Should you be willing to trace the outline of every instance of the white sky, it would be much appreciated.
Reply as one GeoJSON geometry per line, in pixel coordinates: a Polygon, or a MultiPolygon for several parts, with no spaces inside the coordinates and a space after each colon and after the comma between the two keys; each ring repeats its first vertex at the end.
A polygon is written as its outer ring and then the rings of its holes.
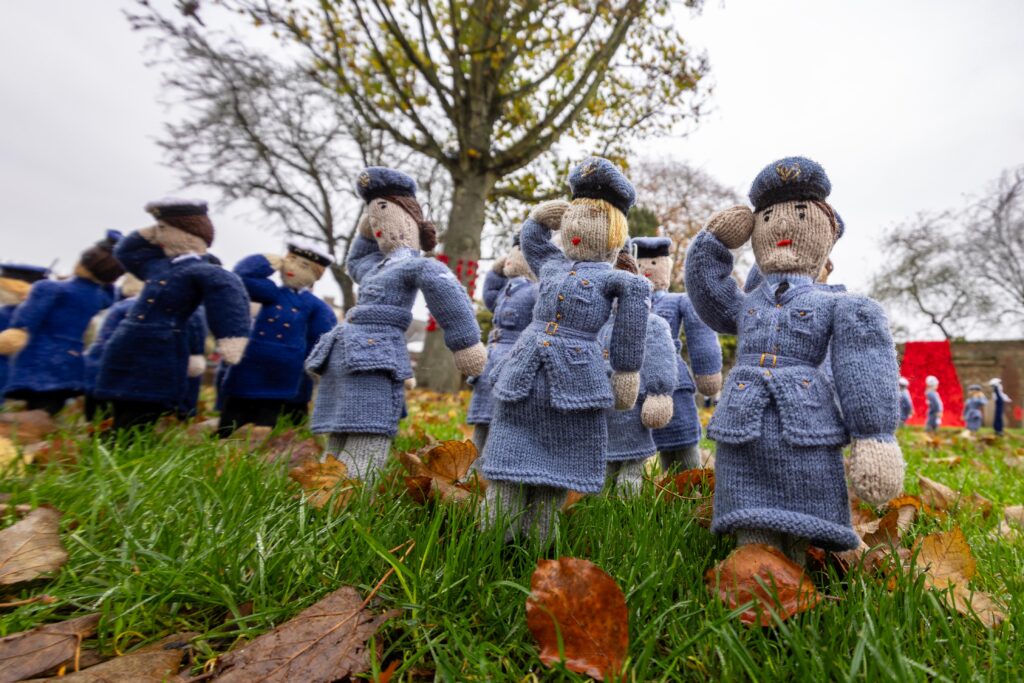
{"type": "MultiPolygon", "coordinates": [[[[876,245],[884,230],[918,211],[959,206],[966,195],[979,193],[1002,169],[1024,162],[1024,3],[1013,0],[846,0],[711,0],[700,18],[681,15],[685,35],[709,52],[715,89],[711,111],[690,138],[645,144],[640,150],[686,158],[744,192],[760,167],[780,156],[803,154],[822,162],[834,183],[833,203],[847,221],[847,233],[834,254],[835,280],[863,290],[879,258],[876,245]]],[[[149,199],[180,191],[174,171],[163,167],[155,142],[167,113],[158,103],[159,73],[145,66],[141,51],[144,37],[131,32],[120,10],[131,4],[116,0],[5,1],[0,26],[0,184],[2,201],[0,261],[48,263],[58,258],[57,272],[68,273],[79,252],[108,228],[133,229],[148,224],[141,207],[149,199]]],[[[213,251],[229,266],[246,254],[281,249],[281,238],[253,227],[242,211],[229,209],[213,215],[218,231],[213,251]]],[[[333,283],[323,282],[317,292],[334,294],[333,283]]]]}

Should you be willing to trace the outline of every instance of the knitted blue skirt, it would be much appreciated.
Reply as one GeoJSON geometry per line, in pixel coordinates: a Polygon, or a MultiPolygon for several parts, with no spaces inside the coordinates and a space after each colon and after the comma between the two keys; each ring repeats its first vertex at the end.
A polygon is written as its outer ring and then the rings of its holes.
{"type": "Polygon", "coordinates": [[[378,434],[394,437],[404,409],[404,383],[395,379],[391,371],[337,371],[322,379],[317,394],[310,426],[312,433],[345,433],[378,434]]]}
{"type": "Polygon", "coordinates": [[[844,550],[858,547],[860,539],[852,528],[841,446],[822,446],[800,447],[782,441],[780,417],[774,402],[769,402],[764,411],[761,439],[739,445],[719,442],[716,447],[714,509],[711,531],[718,534],[733,533],[739,529],[762,529],[782,532],[806,539],[825,550],[844,550]]]}
{"type": "Polygon", "coordinates": [[[467,414],[467,424],[490,424],[493,415],[494,403],[491,394],[493,383],[493,369],[498,362],[509,354],[513,347],[515,341],[518,337],[518,333],[511,334],[506,331],[501,341],[495,341],[488,345],[488,359],[483,373],[472,381],[473,392],[467,414]]]}
{"type": "Polygon", "coordinates": [[[668,425],[653,432],[654,441],[659,451],[670,451],[689,447],[699,443],[702,431],[697,410],[694,391],[686,389],[677,389],[673,394],[673,415],[668,425]]]}
{"type": "Polygon", "coordinates": [[[610,462],[643,460],[654,455],[657,449],[652,434],[652,430],[644,426],[641,421],[642,404],[644,397],[640,396],[633,408],[627,411],[620,411],[613,409],[607,409],[605,413],[608,432],[608,450],[606,459],[610,462]]]}
{"type": "Polygon", "coordinates": [[[573,411],[561,411],[552,405],[544,371],[535,374],[530,393],[525,399],[513,402],[496,401],[484,454],[483,473],[488,480],[547,486],[574,490],[584,493],[598,493],[604,488],[606,467],[605,457],[608,443],[605,411],[601,408],[573,411]]]}

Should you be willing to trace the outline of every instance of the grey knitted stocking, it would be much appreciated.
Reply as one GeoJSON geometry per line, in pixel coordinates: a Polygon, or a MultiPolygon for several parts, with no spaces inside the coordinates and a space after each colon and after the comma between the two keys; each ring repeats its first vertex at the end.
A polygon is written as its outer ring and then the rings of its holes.
{"type": "Polygon", "coordinates": [[[545,545],[549,542],[559,511],[566,501],[568,494],[568,489],[532,485],[527,488],[527,509],[523,519],[522,526],[524,533],[529,534],[536,533],[541,544],[545,545]]]}
{"type": "Polygon", "coordinates": [[[328,439],[327,452],[340,462],[346,465],[349,477],[362,480],[374,480],[379,476],[386,465],[390,452],[391,438],[385,435],[371,434],[339,433],[330,435],[328,439]]]}
{"type": "Polygon", "coordinates": [[[509,543],[517,539],[519,535],[520,525],[526,509],[526,494],[525,487],[517,483],[504,481],[491,481],[488,485],[484,498],[481,503],[481,512],[482,524],[485,529],[490,529],[500,525],[505,528],[505,542],[509,543]]]}
{"type": "Polygon", "coordinates": [[[700,453],[698,445],[693,445],[685,448],[669,451],[662,451],[659,455],[662,471],[667,473],[673,470],[680,471],[699,468],[701,466],[700,459],[700,453]]]}
{"type": "Polygon", "coordinates": [[[472,463],[470,470],[480,472],[483,464],[483,454],[489,431],[489,424],[475,424],[473,434],[472,441],[477,450],[478,456],[476,460],[472,463]]]}
{"type": "Polygon", "coordinates": [[[809,543],[807,539],[769,530],[759,529],[740,529],[736,531],[738,545],[757,543],[769,545],[777,549],[785,555],[792,561],[802,567],[806,566],[806,553],[809,543]]]}
{"type": "Polygon", "coordinates": [[[644,460],[608,462],[607,467],[607,474],[617,492],[627,496],[635,496],[639,494],[643,486],[644,460]]]}

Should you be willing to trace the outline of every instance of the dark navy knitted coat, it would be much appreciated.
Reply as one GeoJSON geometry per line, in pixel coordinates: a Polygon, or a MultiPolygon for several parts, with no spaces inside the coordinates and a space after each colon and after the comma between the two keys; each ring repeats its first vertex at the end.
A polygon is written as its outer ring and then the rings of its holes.
{"type": "Polygon", "coordinates": [[[242,362],[228,369],[222,387],[225,397],[234,396],[251,399],[273,399],[299,403],[309,385],[305,384],[304,361],[321,336],[331,330],[337,323],[337,318],[329,306],[308,290],[298,291],[277,284],[270,279],[276,271],[264,255],[254,255],[245,258],[236,265],[234,272],[242,279],[251,300],[262,305],[254,325],[242,362]]]}
{"type": "Polygon", "coordinates": [[[95,392],[95,386],[104,349],[117,327],[124,319],[135,302],[136,296],[118,300],[108,309],[97,334],[85,353],[85,377],[86,393],[91,394],[95,392]]]}
{"type": "Polygon", "coordinates": [[[523,329],[532,322],[532,313],[537,297],[538,288],[537,283],[525,277],[507,278],[491,270],[485,278],[483,298],[485,304],[493,313],[493,326],[488,339],[488,358],[483,374],[473,382],[473,392],[467,415],[467,424],[489,424],[492,418],[493,408],[491,393],[493,367],[510,352],[523,329]]]}
{"type": "Polygon", "coordinates": [[[93,316],[113,303],[114,290],[110,285],[101,285],[87,279],[76,277],[65,281],[43,280],[33,284],[27,300],[17,307],[10,322],[10,328],[25,328],[29,335],[28,345],[11,359],[8,381],[4,389],[6,396],[15,397],[22,392],[65,391],[79,394],[86,390],[83,337],[93,316]]]}
{"type": "Polygon", "coordinates": [[[161,404],[171,410],[177,410],[185,402],[188,391],[187,367],[190,348],[187,328],[189,319],[200,305],[204,305],[210,329],[217,339],[248,336],[250,330],[249,301],[243,285],[236,275],[198,256],[166,257],[162,249],[151,243],[136,232],[121,240],[113,253],[128,271],[145,282],[144,288],[122,323],[118,325],[103,352],[95,395],[102,400],[134,400],[161,404]]]}
{"type": "Polygon", "coordinates": [[[870,299],[815,286],[809,276],[770,274],[754,292],[743,294],[732,277],[733,255],[714,235],[703,231],[691,242],[686,261],[686,287],[700,317],[717,332],[738,335],[737,363],[725,381],[722,399],[708,428],[709,436],[717,442],[713,532],[730,533],[740,529],[767,529],[802,537],[823,548],[855,548],[861,540],[852,530],[842,450],[849,437],[893,441],[898,421],[898,372],[895,351],[883,310],[870,299]],[[834,384],[820,369],[831,345],[834,384]],[[791,285],[780,297],[774,292],[784,279],[791,285]]]}
{"type": "MultiPolygon", "coordinates": [[[[0,333],[10,327],[10,321],[16,308],[15,304],[14,305],[0,306],[0,333]]],[[[0,396],[2,396],[8,379],[9,369],[9,360],[7,356],[0,356],[0,396]]]]}

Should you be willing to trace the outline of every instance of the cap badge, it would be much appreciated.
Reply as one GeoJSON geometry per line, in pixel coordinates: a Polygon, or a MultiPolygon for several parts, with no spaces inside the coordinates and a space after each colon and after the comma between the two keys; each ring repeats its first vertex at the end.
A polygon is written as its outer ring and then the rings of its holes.
{"type": "Polygon", "coordinates": [[[801,170],[799,164],[795,163],[788,167],[781,165],[776,166],[776,173],[784,183],[792,181],[799,177],[801,170]]]}
{"type": "Polygon", "coordinates": [[[587,177],[591,175],[598,170],[598,162],[592,161],[582,168],[581,173],[581,177],[587,177]]]}
{"type": "Polygon", "coordinates": [[[364,188],[369,187],[371,181],[370,176],[368,172],[364,171],[359,176],[357,181],[360,186],[364,188]]]}

